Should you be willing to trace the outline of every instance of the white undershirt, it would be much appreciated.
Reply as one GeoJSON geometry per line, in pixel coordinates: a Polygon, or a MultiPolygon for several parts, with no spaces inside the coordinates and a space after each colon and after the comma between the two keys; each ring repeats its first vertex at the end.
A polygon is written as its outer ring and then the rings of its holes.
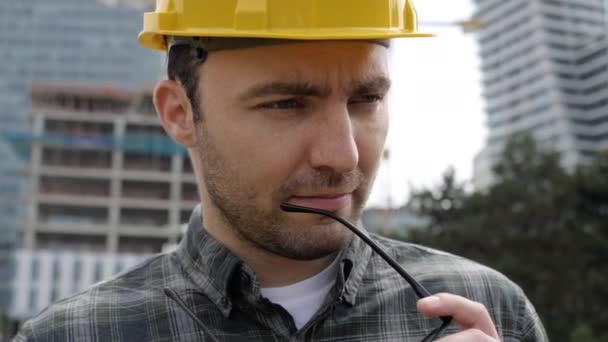
{"type": "Polygon", "coordinates": [[[315,276],[287,286],[282,287],[262,288],[260,293],[272,302],[280,305],[292,315],[297,329],[302,328],[313,316],[321,307],[327,295],[335,283],[338,271],[338,258],[336,258],[329,266],[315,276]]]}

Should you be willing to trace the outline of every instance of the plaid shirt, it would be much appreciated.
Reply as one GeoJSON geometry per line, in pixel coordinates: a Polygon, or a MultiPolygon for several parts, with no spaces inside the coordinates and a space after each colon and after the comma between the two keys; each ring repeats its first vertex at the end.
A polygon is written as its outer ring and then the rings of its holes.
{"type": "MultiPolygon", "coordinates": [[[[210,334],[220,341],[418,341],[440,324],[439,319],[423,317],[416,309],[416,296],[408,284],[358,237],[340,254],[341,266],[336,283],[322,307],[305,326],[297,330],[289,313],[261,296],[255,273],[202,228],[200,209],[196,208],[192,216],[187,234],[175,252],[159,255],[128,271],[93,287],[82,293],[54,304],[26,323],[14,341],[130,341],[213,341],[186,311],[164,293],[169,287],[203,323],[210,334]]],[[[487,308],[503,341],[548,341],[536,312],[519,287],[497,272],[468,260],[424,247],[390,240],[372,235],[373,239],[401,264],[416,279],[432,292],[450,292],[483,303],[487,308]]],[[[453,322],[446,333],[458,332],[458,326],[453,322]]]]}

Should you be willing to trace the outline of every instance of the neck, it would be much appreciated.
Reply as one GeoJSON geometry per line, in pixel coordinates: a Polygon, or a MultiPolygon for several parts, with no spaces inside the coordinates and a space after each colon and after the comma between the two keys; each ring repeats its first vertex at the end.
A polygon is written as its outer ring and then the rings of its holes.
{"type": "Polygon", "coordinates": [[[334,259],[335,254],[319,259],[307,261],[289,259],[257,248],[254,250],[260,253],[254,253],[253,249],[246,256],[244,252],[236,255],[247,263],[256,273],[261,288],[280,287],[290,285],[309,278],[319,273],[331,264],[334,259]]]}
{"type": "Polygon", "coordinates": [[[217,219],[217,215],[206,215],[211,210],[205,210],[203,203],[203,225],[208,233],[220,242],[236,256],[244,262],[256,273],[260,286],[265,288],[286,286],[309,278],[317,274],[329,266],[336,256],[336,254],[313,260],[295,260],[273,253],[258,246],[237,236],[224,220],[217,219]]]}

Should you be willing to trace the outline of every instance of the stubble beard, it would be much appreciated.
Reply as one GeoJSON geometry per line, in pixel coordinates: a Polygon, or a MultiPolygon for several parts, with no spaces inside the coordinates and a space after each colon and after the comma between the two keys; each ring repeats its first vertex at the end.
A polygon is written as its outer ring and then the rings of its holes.
{"type": "Polygon", "coordinates": [[[326,218],[318,217],[313,225],[309,224],[305,226],[289,222],[289,215],[310,215],[308,214],[288,214],[281,211],[278,205],[297,189],[323,189],[353,186],[357,188],[353,193],[349,214],[343,218],[354,222],[358,221],[369,192],[370,179],[366,181],[362,172],[358,169],[348,173],[341,174],[328,170],[317,170],[304,178],[293,179],[286,182],[273,197],[273,201],[279,200],[275,208],[265,208],[255,202],[261,198],[254,186],[246,184],[237,170],[228,165],[215,144],[209,139],[209,135],[205,131],[204,124],[199,125],[199,145],[197,149],[202,166],[203,180],[211,202],[218,210],[230,230],[242,241],[260,249],[294,260],[314,260],[331,255],[347,246],[352,239],[352,233],[346,228],[326,218]]]}

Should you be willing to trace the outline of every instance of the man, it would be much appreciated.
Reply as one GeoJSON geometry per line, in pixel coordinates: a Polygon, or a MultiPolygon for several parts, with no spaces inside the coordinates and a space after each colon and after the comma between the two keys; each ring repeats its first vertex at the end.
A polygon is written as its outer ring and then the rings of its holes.
{"type": "Polygon", "coordinates": [[[23,327],[16,341],[421,341],[441,323],[440,316],[454,318],[440,341],[544,341],[548,340],[533,308],[520,289],[499,273],[467,260],[427,248],[372,236],[374,241],[435,295],[419,301],[410,286],[382,259],[341,224],[324,216],[283,212],[279,206],[284,203],[327,210],[352,222],[358,222],[379,164],[388,127],[386,98],[390,85],[387,58],[388,39],[416,35],[413,10],[409,2],[386,0],[308,0],[272,1],[250,0],[157,0],[157,11],[146,15],[140,41],[144,46],[168,51],[168,80],[159,81],[153,95],[158,115],[169,136],[188,148],[199,184],[202,205],[193,212],[187,234],[176,252],[160,255],[127,272],[50,307],[23,327]]]}

